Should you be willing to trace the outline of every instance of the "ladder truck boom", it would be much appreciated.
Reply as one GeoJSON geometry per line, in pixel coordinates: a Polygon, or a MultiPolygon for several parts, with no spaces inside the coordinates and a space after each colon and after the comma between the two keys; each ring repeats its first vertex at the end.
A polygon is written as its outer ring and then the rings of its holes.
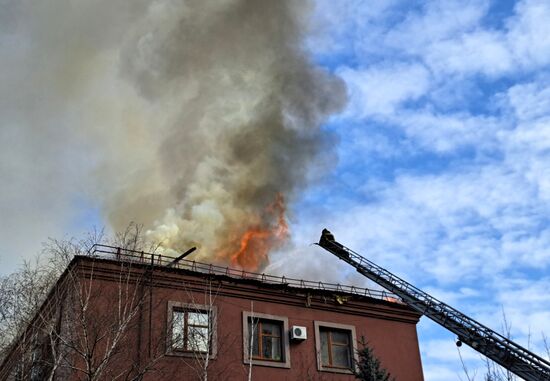
{"type": "Polygon", "coordinates": [[[527,381],[550,381],[550,362],[526,349],[446,304],[440,301],[348,248],[336,241],[333,235],[325,228],[320,239],[318,245],[354,267],[358,272],[401,298],[403,302],[416,311],[426,316],[450,331],[457,335],[458,339],[511,372],[527,381]]]}

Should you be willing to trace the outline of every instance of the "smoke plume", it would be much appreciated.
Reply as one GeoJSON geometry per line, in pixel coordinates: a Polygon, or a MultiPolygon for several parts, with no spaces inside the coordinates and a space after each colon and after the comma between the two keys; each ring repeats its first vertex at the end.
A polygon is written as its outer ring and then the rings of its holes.
{"type": "MultiPolygon", "coordinates": [[[[324,152],[330,152],[331,138],[319,128],[332,113],[339,111],[346,100],[343,82],[313,63],[304,48],[304,37],[312,31],[309,20],[312,4],[306,1],[207,0],[104,0],[35,2],[23,0],[8,0],[6,7],[11,14],[2,31],[3,55],[9,42],[17,55],[10,70],[20,79],[31,74],[34,90],[15,88],[25,103],[32,99],[40,106],[15,115],[30,137],[37,130],[55,132],[60,142],[52,138],[49,144],[70,157],[84,192],[97,203],[114,229],[124,228],[130,221],[144,224],[150,239],[159,242],[164,253],[174,253],[198,245],[197,259],[228,263],[250,269],[259,269],[267,264],[267,252],[281,245],[288,236],[285,209],[327,162],[324,152]],[[73,159],[75,145],[79,154],[73,159]]],[[[55,166],[68,166],[59,159],[51,163],[55,166]]]]}

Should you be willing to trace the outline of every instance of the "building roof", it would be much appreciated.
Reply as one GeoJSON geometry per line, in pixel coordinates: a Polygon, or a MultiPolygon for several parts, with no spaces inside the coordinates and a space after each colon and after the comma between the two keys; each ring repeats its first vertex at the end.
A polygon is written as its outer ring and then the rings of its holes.
{"type": "Polygon", "coordinates": [[[405,305],[399,297],[391,292],[335,283],[298,279],[261,273],[257,273],[234,268],[183,259],[176,261],[174,257],[148,252],[125,249],[118,247],[97,244],[92,247],[88,253],[89,257],[106,260],[127,262],[135,265],[152,266],[157,270],[172,271],[178,271],[198,275],[206,275],[233,280],[239,283],[251,283],[266,287],[296,291],[337,294],[344,296],[350,295],[363,297],[393,304],[405,305]]]}

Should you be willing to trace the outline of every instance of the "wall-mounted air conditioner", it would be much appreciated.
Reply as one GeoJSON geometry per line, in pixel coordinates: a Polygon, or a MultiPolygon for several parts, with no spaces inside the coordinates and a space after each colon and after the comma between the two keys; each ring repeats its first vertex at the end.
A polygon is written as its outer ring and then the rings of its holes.
{"type": "Polygon", "coordinates": [[[307,339],[307,332],[306,327],[300,326],[292,326],[291,329],[290,334],[290,338],[293,340],[303,340],[307,339]]]}

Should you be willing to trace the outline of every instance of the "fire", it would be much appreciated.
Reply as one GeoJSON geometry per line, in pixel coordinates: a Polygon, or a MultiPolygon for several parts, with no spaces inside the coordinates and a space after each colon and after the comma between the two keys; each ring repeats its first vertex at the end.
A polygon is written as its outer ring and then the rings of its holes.
{"type": "Polygon", "coordinates": [[[268,255],[271,250],[281,246],[288,239],[289,231],[285,215],[286,210],[283,195],[278,194],[274,202],[267,207],[261,222],[247,227],[246,230],[230,243],[229,247],[234,249],[226,250],[220,254],[225,258],[229,259],[232,266],[251,271],[258,271],[268,263],[268,255]]]}
{"type": "Polygon", "coordinates": [[[403,304],[405,304],[402,301],[394,297],[390,296],[385,296],[383,299],[383,300],[394,303],[403,304]]]}

